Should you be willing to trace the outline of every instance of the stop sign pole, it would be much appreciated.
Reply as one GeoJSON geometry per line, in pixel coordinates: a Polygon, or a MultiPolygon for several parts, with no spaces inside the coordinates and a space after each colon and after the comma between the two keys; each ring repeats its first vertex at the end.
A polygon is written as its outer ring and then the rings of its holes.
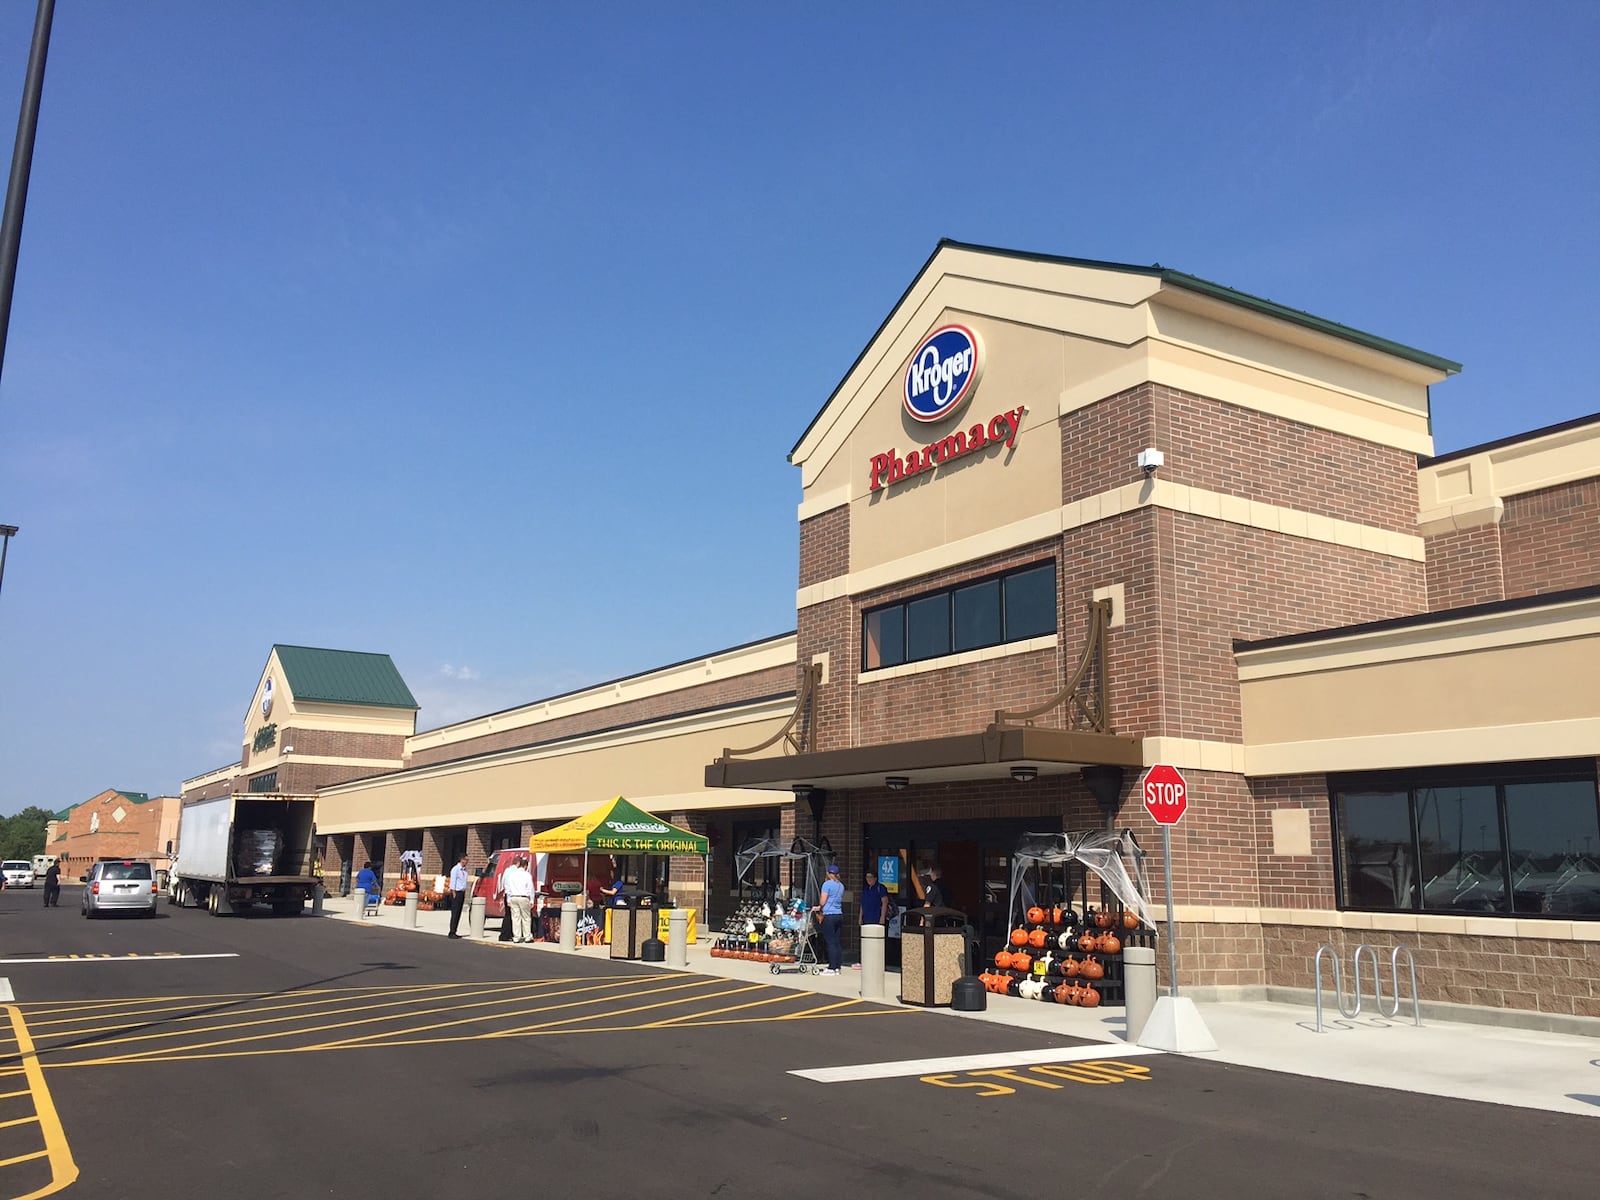
{"type": "Polygon", "coordinates": [[[1178,996],[1171,844],[1171,827],[1181,820],[1187,808],[1187,785],[1181,773],[1175,767],[1159,764],[1149,768],[1142,785],[1143,802],[1151,817],[1161,826],[1163,839],[1163,855],[1167,926],[1167,944],[1169,964],[1169,996],[1178,996]]]}

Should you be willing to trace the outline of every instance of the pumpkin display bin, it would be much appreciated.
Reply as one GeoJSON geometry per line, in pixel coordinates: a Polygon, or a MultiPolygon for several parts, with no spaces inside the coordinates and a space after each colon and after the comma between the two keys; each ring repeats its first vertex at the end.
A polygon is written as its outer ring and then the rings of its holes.
{"type": "Polygon", "coordinates": [[[1022,835],[1013,858],[1011,904],[989,989],[996,994],[1085,1007],[1124,1005],[1123,950],[1127,945],[1154,949],[1158,932],[1139,915],[1150,911],[1149,890],[1143,866],[1144,853],[1129,830],[1095,830],[1082,833],[1022,835]]]}

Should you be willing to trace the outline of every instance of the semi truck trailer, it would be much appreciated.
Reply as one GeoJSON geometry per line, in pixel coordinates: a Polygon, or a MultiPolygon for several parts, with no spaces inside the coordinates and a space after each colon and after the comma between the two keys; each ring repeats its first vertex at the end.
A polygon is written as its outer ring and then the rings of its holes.
{"type": "Polygon", "coordinates": [[[258,904],[270,906],[275,916],[297,915],[322,883],[314,872],[314,797],[274,794],[225,796],[186,804],[181,810],[178,839],[168,894],[169,903],[182,907],[206,907],[213,915],[231,915],[258,904]]]}

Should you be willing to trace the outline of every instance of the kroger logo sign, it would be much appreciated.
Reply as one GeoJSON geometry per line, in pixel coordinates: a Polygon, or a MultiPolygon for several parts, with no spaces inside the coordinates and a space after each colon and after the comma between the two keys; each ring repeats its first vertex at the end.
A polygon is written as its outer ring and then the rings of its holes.
{"type": "Polygon", "coordinates": [[[952,324],[940,328],[929,335],[911,356],[904,380],[904,403],[906,411],[914,420],[926,423],[936,422],[952,414],[974,391],[981,373],[980,348],[976,334],[966,327],[952,324]]]}

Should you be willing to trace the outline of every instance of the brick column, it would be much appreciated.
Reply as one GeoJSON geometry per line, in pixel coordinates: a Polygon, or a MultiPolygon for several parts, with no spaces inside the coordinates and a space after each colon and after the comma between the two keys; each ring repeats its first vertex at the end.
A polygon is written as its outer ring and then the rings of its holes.
{"type": "MultiPolygon", "coordinates": [[[[706,860],[698,855],[671,855],[669,893],[677,905],[684,907],[693,907],[705,920],[707,865],[706,860]]],[[[703,836],[707,834],[712,822],[706,813],[674,812],[669,819],[672,824],[703,836]]]]}
{"type": "MultiPolygon", "coordinates": [[[[797,803],[792,799],[780,809],[778,834],[781,844],[786,847],[792,844],[797,832],[797,803]]],[[[794,872],[795,864],[788,859],[780,860],[779,882],[786,888],[792,887],[795,882],[794,872]]],[[[806,819],[809,823],[809,813],[806,819]]]]}
{"type": "Polygon", "coordinates": [[[449,851],[450,829],[435,827],[425,831],[422,846],[423,860],[422,873],[425,878],[447,872],[451,864],[447,860],[449,851]]]}
{"type": "Polygon", "coordinates": [[[492,829],[490,825],[470,825],[468,829],[467,851],[468,857],[468,869],[474,872],[486,865],[489,860],[489,845],[492,829]]]}

